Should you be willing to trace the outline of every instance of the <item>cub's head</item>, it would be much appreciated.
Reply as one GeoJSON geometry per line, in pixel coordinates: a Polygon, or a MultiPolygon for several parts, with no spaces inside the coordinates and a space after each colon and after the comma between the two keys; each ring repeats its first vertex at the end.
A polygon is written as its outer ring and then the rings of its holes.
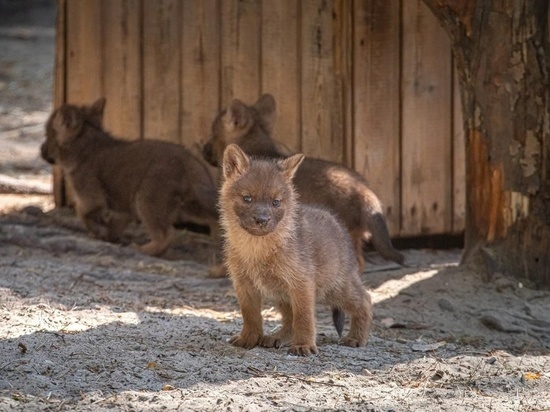
{"type": "Polygon", "coordinates": [[[59,162],[61,148],[69,146],[80,134],[85,123],[89,123],[97,127],[101,127],[105,102],[105,98],[100,98],[90,106],[77,106],[69,104],[65,104],[54,110],[46,124],[46,140],[41,146],[41,156],[51,164],[55,164],[59,162]]]}
{"type": "Polygon", "coordinates": [[[203,146],[203,156],[206,161],[212,165],[218,167],[221,163],[225,149],[230,143],[241,144],[253,127],[260,127],[269,135],[272,133],[273,125],[275,119],[276,109],[276,105],[275,100],[271,94],[263,94],[254,105],[247,105],[238,99],[233,99],[230,104],[213,122],[209,139],[203,146]]]}
{"type": "Polygon", "coordinates": [[[302,154],[297,154],[285,159],[263,159],[250,157],[246,154],[235,144],[230,144],[224,152],[222,168],[223,168],[224,181],[221,191],[220,207],[225,225],[237,224],[253,236],[265,236],[275,231],[284,217],[294,213],[296,206],[296,195],[292,183],[292,179],[304,157],[302,154]]]}

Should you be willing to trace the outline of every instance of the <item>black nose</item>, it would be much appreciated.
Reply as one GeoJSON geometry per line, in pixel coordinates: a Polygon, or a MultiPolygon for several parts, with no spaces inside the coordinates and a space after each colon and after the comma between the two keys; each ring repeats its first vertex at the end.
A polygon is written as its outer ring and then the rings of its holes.
{"type": "Polygon", "coordinates": [[[261,227],[265,227],[271,219],[267,216],[259,216],[254,218],[257,225],[261,227]]]}

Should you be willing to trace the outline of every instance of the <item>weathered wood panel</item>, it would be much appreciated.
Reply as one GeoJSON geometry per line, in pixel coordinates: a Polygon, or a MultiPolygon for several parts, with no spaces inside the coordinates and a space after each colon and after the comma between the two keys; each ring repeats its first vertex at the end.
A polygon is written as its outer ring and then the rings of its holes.
{"type": "MultiPolygon", "coordinates": [[[[275,97],[277,104],[277,118],[275,126],[275,137],[291,149],[299,150],[301,145],[301,110],[300,97],[301,93],[299,39],[299,3],[294,0],[262,0],[262,47],[261,51],[262,55],[261,64],[262,93],[270,93],[275,97]]],[[[250,103],[256,100],[253,98],[250,103]]]]}
{"type": "Polygon", "coordinates": [[[464,125],[464,121],[457,73],[453,64],[453,122],[452,147],[453,151],[452,160],[453,214],[452,233],[459,233],[464,231],[465,225],[466,189],[465,183],[466,175],[465,132],[464,125]]]}
{"type": "Polygon", "coordinates": [[[181,66],[181,1],[175,0],[143,1],[143,13],[144,17],[143,28],[143,103],[143,134],[144,138],[158,139],[171,142],[180,143],[181,119],[181,98],[180,94],[181,66]]]}
{"type": "Polygon", "coordinates": [[[402,140],[402,222],[401,233],[409,235],[439,233],[449,233],[452,229],[452,212],[451,179],[452,175],[451,164],[452,78],[450,44],[449,38],[422,0],[403,1],[403,25],[402,120],[401,126],[402,140]]]}
{"type": "MultiPolygon", "coordinates": [[[[450,48],[447,37],[422,1],[378,0],[158,0],[59,0],[55,103],[89,103],[101,96],[108,97],[104,123],[112,133],[125,138],[156,138],[183,144],[197,152],[208,135],[213,118],[234,97],[253,104],[263,92],[273,93],[277,101],[276,138],[293,150],[346,164],[365,176],[384,204],[391,233],[396,236],[461,232],[464,226],[464,152],[462,122],[456,83],[453,79],[450,48]]],[[[56,204],[65,204],[62,176],[55,171],[56,204]]]]}
{"type": "Polygon", "coordinates": [[[141,90],[142,69],[141,62],[141,36],[142,8],[141,0],[103,0],[102,4],[103,38],[103,51],[102,68],[104,84],[104,95],[107,101],[104,117],[104,126],[118,137],[133,140],[141,138],[142,128],[141,103],[142,99],[141,90]]]}
{"type": "Polygon", "coordinates": [[[184,0],[182,12],[183,33],[182,38],[182,90],[181,143],[188,147],[197,149],[200,141],[205,139],[209,132],[212,121],[220,109],[220,0],[206,0],[198,2],[194,0],[184,0]]]}
{"type": "Polygon", "coordinates": [[[261,50],[260,28],[261,20],[261,2],[256,0],[241,0],[237,1],[221,1],[221,24],[222,28],[221,37],[222,92],[221,101],[224,106],[228,104],[232,98],[236,97],[246,102],[254,102],[260,94],[261,82],[260,72],[261,50]]]}
{"type": "Polygon", "coordinates": [[[400,229],[400,77],[400,13],[399,2],[383,0],[355,0],[354,5],[354,65],[353,69],[354,111],[354,168],[367,179],[384,204],[390,233],[397,234],[400,229]]]}
{"type": "Polygon", "coordinates": [[[347,166],[353,168],[353,86],[353,17],[353,2],[349,0],[333,0],[332,4],[333,26],[333,68],[334,88],[333,107],[338,108],[335,112],[332,118],[332,132],[333,140],[340,140],[342,145],[342,155],[341,162],[347,166]]]}
{"type": "Polygon", "coordinates": [[[87,104],[103,96],[102,48],[103,49],[101,2],[93,0],[83,0],[77,1],[67,1],[66,8],[67,17],[66,22],[66,38],[67,44],[66,53],[66,98],[69,103],[87,104]]]}
{"type": "Polygon", "coordinates": [[[338,112],[342,108],[334,106],[333,50],[332,9],[331,3],[325,0],[305,0],[300,2],[301,6],[301,81],[302,85],[301,100],[301,117],[302,121],[301,150],[310,156],[341,162],[343,157],[343,143],[341,137],[338,141],[333,134],[333,118],[343,117],[338,112]]]}
{"type": "MultiPolygon", "coordinates": [[[[54,88],[53,105],[55,109],[66,102],[66,75],[67,37],[66,11],[67,5],[65,0],[57,0],[56,31],[55,41],[56,53],[54,61],[54,88]]],[[[63,174],[59,166],[54,166],[52,170],[53,184],[53,191],[54,201],[56,205],[62,205],[67,203],[63,174]]]]}

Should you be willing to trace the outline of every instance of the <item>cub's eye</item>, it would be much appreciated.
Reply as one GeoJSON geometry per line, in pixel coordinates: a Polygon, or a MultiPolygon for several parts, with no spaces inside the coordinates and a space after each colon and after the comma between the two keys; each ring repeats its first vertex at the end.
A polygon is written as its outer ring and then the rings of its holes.
{"type": "Polygon", "coordinates": [[[245,203],[250,203],[252,201],[252,197],[248,195],[244,195],[242,198],[245,203]]]}
{"type": "Polygon", "coordinates": [[[279,199],[275,199],[272,201],[272,205],[277,208],[278,207],[281,205],[281,200],[279,199]]]}

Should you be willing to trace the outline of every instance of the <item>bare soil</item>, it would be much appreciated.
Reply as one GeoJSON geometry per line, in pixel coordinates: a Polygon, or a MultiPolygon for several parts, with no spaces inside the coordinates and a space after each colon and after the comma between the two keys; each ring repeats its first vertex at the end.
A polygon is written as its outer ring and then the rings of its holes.
{"type": "MultiPolygon", "coordinates": [[[[226,340],[241,329],[242,322],[230,280],[207,278],[207,269],[216,250],[208,236],[183,230],[166,259],[145,257],[129,246],[110,244],[89,237],[71,210],[54,210],[51,194],[39,194],[51,185],[50,167],[38,157],[38,147],[43,138],[43,124],[51,109],[54,1],[36,0],[24,2],[0,0],[0,176],[13,183],[0,185],[0,369],[0,410],[22,411],[172,411],[468,411],[550,411],[550,292],[534,290],[514,279],[498,275],[486,280],[475,267],[458,266],[460,250],[406,250],[407,267],[395,267],[371,253],[363,280],[374,299],[374,326],[367,348],[354,349],[340,346],[327,307],[318,307],[318,355],[306,358],[288,356],[285,348],[244,350],[230,346],[226,340]]],[[[268,330],[278,326],[279,316],[267,301],[263,312],[268,330]]],[[[133,227],[127,242],[144,240],[139,227],[133,227]]]]}

